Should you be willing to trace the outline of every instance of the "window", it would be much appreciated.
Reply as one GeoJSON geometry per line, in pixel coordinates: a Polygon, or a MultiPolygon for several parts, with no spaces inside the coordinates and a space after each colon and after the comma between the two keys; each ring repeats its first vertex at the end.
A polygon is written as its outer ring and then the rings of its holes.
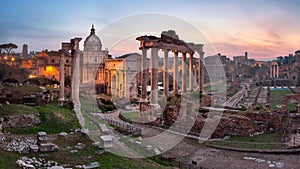
{"type": "Polygon", "coordinates": [[[66,60],[66,63],[69,63],[69,60],[66,60]]]}
{"type": "Polygon", "coordinates": [[[55,61],[53,58],[51,62],[54,63],[55,61]]]}

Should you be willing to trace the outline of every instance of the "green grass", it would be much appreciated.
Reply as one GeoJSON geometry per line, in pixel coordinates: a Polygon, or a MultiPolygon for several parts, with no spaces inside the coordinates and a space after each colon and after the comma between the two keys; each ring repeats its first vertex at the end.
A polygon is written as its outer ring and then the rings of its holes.
{"type": "Polygon", "coordinates": [[[253,137],[249,136],[245,137],[237,136],[233,136],[228,139],[228,141],[232,141],[245,142],[280,142],[281,140],[281,138],[280,133],[267,133],[269,134],[264,134],[252,136],[253,137]]]}
{"type": "Polygon", "coordinates": [[[10,104],[8,105],[4,105],[1,107],[0,108],[0,118],[1,116],[3,117],[9,115],[24,114],[28,114],[32,113],[37,114],[38,112],[34,107],[30,107],[25,105],[17,104],[10,104]]]}
{"type": "Polygon", "coordinates": [[[0,156],[0,168],[4,168],[3,169],[6,167],[4,166],[8,166],[7,161],[4,157],[0,156]]]}
{"type": "Polygon", "coordinates": [[[127,118],[125,119],[135,120],[139,118],[140,116],[139,117],[139,112],[124,112],[126,113],[122,113],[123,117],[127,118]]]}
{"type": "MultiPolygon", "coordinates": [[[[89,164],[96,161],[100,163],[100,168],[111,169],[129,169],[133,168],[142,169],[150,169],[155,168],[162,169],[167,168],[162,166],[147,159],[134,159],[123,157],[118,156],[109,152],[105,152],[99,155],[95,152],[100,149],[92,145],[93,141],[89,139],[89,137],[78,134],[70,135],[65,139],[57,139],[52,142],[56,144],[61,148],[58,152],[47,153],[46,160],[52,160],[58,162],[59,165],[64,164],[69,164],[71,168],[75,168],[75,165],[89,164]],[[77,143],[82,143],[87,146],[75,153],[71,153],[70,150],[65,148],[69,146],[73,149],[77,143]]],[[[24,156],[24,154],[20,154],[15,152],[7,152],[0,149],[0,169],[20,169],[15,162],[22,156],[24,156]]],[[[28,157],[34,157],[39,158],[39,154],[46,154],[44,153],[30,153],[25,155],[28,157]]]]}
{"type": "MultiPolygon", "coordinates": [[[[284,95],[289,94],[293,94],[293,92],[289,90],[271,90],[270,93],[270,105],[272,110],[278,110],[279,108],[278,109],[277,105],[281,105],[282,102],[284,98],[284,95]]],[[[286,108],[288,109],[288,110],[293,108],[290,106],[286,108]]],[[[288,103],[287,107],[289,105],[288,103]]]]}
{"type": "MultiPolygon", "coordinates": [[[[28,109],[37,111],[38,112],[38,116],[41,120],[41,124],[32,127],[24,128],[7,128],[4,130],[11,133],[20,134],[32,134],[36,133],[40,131],[44,131],[47,133],[51,134],[62,132],[68,132],[71,130],[69,129],[81,128],[76,116],[74,112],[68,108],[64,107],[58,107],[56,101],[55,101],[43,106],[39,106],[31,107],[25,106],[24,110],[28,109]]],[[[19,110],[22,111],[22,109],[19,110]]]]}

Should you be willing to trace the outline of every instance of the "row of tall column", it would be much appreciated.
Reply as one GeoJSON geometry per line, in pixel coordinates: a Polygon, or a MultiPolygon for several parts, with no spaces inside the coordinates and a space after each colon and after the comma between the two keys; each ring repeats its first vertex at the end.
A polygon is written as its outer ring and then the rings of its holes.
{"type": "MultiPolygon", "coordinates": [[[[182,93],[187,93],[187,71],[189,72],[188,81],[189,79],[188,88],[189,92],[194,90],[194,81],[193,77],[195,67],[193,65],[193,57],[194,53],[189,53],[189,59],[188,64],[186,64],[187,56],[186,57],[187,52],[182,52],[182,74],[181,79],[182,93]]],[[[150,64],[151,76],[151,90],[150,103],[156,106],[158,97],[158,54],[159,48],[151,48],[151,60],[150,64]]],[[[147,58],[147,49],[143,48],[142,51],[142,61],[141,66],[142,78],[142,82],[141,98],[146,101],[147,95],[148,69],[146,62],[147,58]]],[[[163,82],[164,88],[164,93],[167,97],[169,90],[169,83],[168,60],[169,56],[168,55],[170,51],[163,48],[164,54],[163,82]]],[[[173,68],[174,68],[173,77],[173,94],[178,94],[178,66],[179,68],[178,59],[178,55],[179,51],[173,51],[174,55],[173,68]]],[[[200,93],[203,91],[203,86],[204,80],[203,75],[203,62],[204,52],[199,52],[200,57],[199,60],[199,75],[198,80],[200,93]]]]}
{"type": "Polygon", "coordinates": [[[271,64],[270,67],[270,78],[278,78],[279,73],[279,69],[277,64],[271,64]]]}

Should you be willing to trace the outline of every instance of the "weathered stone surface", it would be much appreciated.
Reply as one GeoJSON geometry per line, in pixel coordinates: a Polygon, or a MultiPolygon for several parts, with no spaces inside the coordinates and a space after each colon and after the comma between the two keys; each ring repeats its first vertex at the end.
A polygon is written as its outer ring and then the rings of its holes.
{"type": "Polygon", "coordinates": [[[30,152],[38,152],[39,151],[39,147],[36,145],[30,145],[30,152]]]}
{"type": "Polygon", "coordinates": [[[248,136],[254,132],[254,129],[252,125],[252,121],[251,119],[244,116],[238,115],[226,115],[226,114],[222,116],[216,129],[212,135],[212,138],[222,138],[226,136],[226,135],[239,136],[248,136]]]}
{"type": "Polygon", "coordinates": [[[84,169],[88,169],[99,168],[100,166],[101,165],[97,162],[93,162],[88,165],[83,165],[83,167],[84,169]]]}
{"type": "Polygon", "coordinates": [[[66,138],[68,134],[66,132],[62,132],[61,133],[60,132],[58,136],[60,137],[58,138],[66,138]]]}
{"type": "Polygon", "coordinates": [[[18,128],[29,127],[40,124],[41,122],[39,118],[34,114],[22,114],[18,115],[11,115],[6,118],[5,121],[2,122],[3,128],[18,128]]]}
{"type": "Polygon", "coordinates": [[[277,113],[265,112],[247,112],[244,116],[249,118],[254,122],[261,123],[264,125],[258,126],[256,128],[256,132],[263,131],[267,131],[271,128],[272,128],[276,130],[280,128],[281,122],[281,118],[277,113]]]}
{"type": "Polygon", "coordinates": [[[29,153],[30,149],[31,144],[32,145],[36,145],[37,144],[37,140],[30,138],[20,138],[18,139],[14,139],[9,143],[8,143],[4,149],[4,150],[9,151],[13,151],[21,153],[29,153]]]}
{"type": "Polygon", "coordinates": [[[20,166],[20,167],[28,169],[33,169],[37,168],[37,169],[41,168],[54,169],[64,169],[64,167],[60,166],[58,166],[58,163],[54,161],[48,161],[44,158],[37,158],[33,157],[31,158],[24,156],[23,157],[19,157],[21,158],[15,162],[20,166]]]}
{"type": "Polygon", "coordinates": [[[40,151],[41,152],[52,152],[57,150],[60,148],[58,146],[52,143],[43,143],[42,145],[41,143],[39,147],[40,151]]]}

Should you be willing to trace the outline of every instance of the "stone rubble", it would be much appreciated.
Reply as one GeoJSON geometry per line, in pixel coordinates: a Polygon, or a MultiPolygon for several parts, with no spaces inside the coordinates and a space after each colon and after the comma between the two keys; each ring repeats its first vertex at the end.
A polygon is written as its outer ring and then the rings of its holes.
{"type": "Polygon", "coordinates": [[[266,161],[268,160],[252,157],[243,157],[243,160],[247,160],[252,161],[259,163],[266,163],[269,168],[282,168],[284,167],[284,163],[283,162],[269,161],[270,160],[266,161]]]}
{"type": "Polygon", "coordinates": [[[0,139],[0,143],[1,143],[5,142],[6,138],[3,136],[1,136],[0,139]]]}
{"type": "Polygon", "coordinates": [[[100,166],[101,165],[97,162],[93,162],[88,165],[83,165],[83,167],[84,169],[88,169],[99,168],[100,166]]]}
{"type": "Polygon", "coordinates": [[[19,139],[14,139],[9,143],[8,143],[4,149],[4,150],[8,151],[12,151],[22,153],[29,153],[30,149],[30,146],[35,145],[37,145],[37,140],[36,140],[32,138],[17,138],[19,139]]]}
{"type": "Polygon", "coordinates": [[[49,160],[49,161],[44,158],[34,158],[36,157],[31,158],[24,156],[23,157],[19,157],[21,158],[15,162],[20,166],[18,167],[29,169],[60,169],[64,169],[64,167],[58,166],[58,163],[54,161],[49,160]]]}

